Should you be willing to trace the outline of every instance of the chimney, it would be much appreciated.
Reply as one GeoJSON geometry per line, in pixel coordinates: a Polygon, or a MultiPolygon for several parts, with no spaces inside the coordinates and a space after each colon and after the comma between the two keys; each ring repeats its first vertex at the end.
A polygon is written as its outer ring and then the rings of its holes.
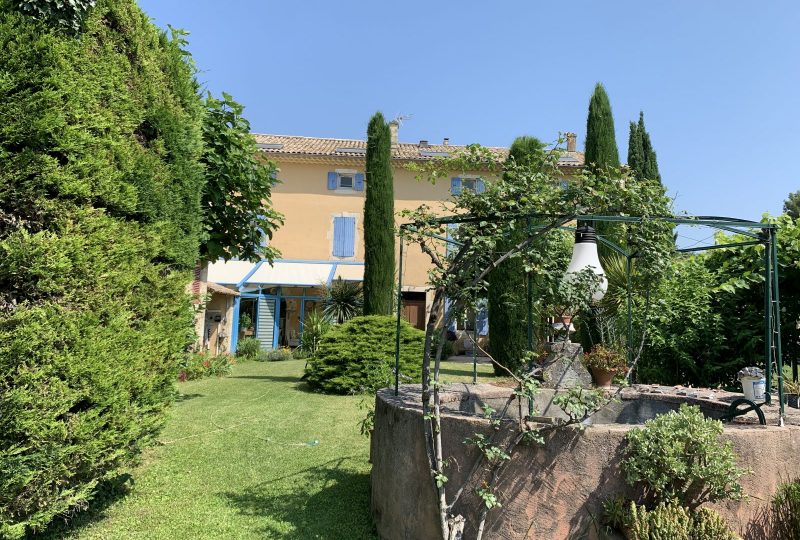
{"type": "Polygon", "coordinates": [[[443,140],[443,145],[445,146],[449,146],[449,138],[447,137],[446,136],[443,140]]]}
{"type": "Polygon", "coordinates": [[[419,147],[428,147],[429,145],[429,144],[427,140],[420,140],[419,143],[419,147]]]}
{"type": "Polygon", "coordinates": [[[391,142],[392,146],[396,146],[398,143],[398,139],[399,121],[393,120],[389,122],[390,133],[391,135],[391,142]]]}
{"type": "Polygon", "coordinates": [[[565,133],[565,134],[567,142],[567,151],[571,152],[575,152],[576,150],[576,135],[577,134],[570,132],[565,133]]]}

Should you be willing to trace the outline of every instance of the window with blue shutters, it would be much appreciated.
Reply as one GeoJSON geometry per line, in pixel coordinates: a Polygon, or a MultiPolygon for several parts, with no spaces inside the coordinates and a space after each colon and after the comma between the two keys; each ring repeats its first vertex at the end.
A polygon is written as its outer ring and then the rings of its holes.
{"type": "Polygon", "coordinates": [[[327,189],[329,190],[343,192],[359,192],[364,190],[364,174],[351,171],[332,171],[327,173],[327,189]]]}
{"type": "Polygon", "coordinates": [[[338,257],[353,257],[355,254],[355,233],[356,217],[334,217],[333,256],[338,257]]]}
{"type": "Polygon", "coordinates": [[[453,177],[451,180],[451,194],[456,196],[461,194],[462,190],[468,190],[477,193],[483,193],[485,190],[485,183],[483,179],[478,177],[453,177]]]}

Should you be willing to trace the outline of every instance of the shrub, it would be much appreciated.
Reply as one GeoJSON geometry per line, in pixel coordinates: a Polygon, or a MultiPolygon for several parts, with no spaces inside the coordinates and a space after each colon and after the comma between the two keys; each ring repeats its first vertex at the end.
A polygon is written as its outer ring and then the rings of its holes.
{"type": "Polygon", "coordinates": [[[200,164],[202,105],[182,43],[158,30],[132,0],[101,0],[81,21],[83,32],[74,37],[18,11],[10,0],[0,0],[0,225],[0,537],[18,537],[44,528],[54,516],[67,516],[88,503],[98,488],[130,468],[143,448],[152,442],[163,422],[165,408],[173,398],[178,366],[194,339],[191,304],[184,291],[197,257],[201,231],[200,197],[204,179],[200,164]]]}
{"type": "Polygon", "coordinates": [[[792,481],[781,484],[772,501],[772,520],[773,538],[776,540],[795,540],[800,538],[800,477],[792,481]]]}
{"type": "MultiPolygon", "coordinates": [[[[335,327],[322,338],[316,356],[310,359],[306,371],[306,379],[311,387],[326,392],[343,394],[348,393],[362,393],[393,384],[394,376],[396,318],[389,316],[364,316],[354,318],[343,324],[335,327]]],[[[424,332],[414,328],[405,321],[401,321],[401,344],[400,373],[404,381],[419,381],[424,347],[424,332]]]]}
{"type": "Polygon", "coordinates": [[[212,356],[204,352],[192,353],[187,356],[179,368],[178,377],[180,381],[194,380],[212,376],[223,376],[230,373],[232,366],[235,361],[231,355],[227,354],[212,356]]]}
{"type": "Polygon", "coordinates": [[[642,484],[647,495],[659,501],[677,499],[684,505],[694,509],[703,502],[725,499],[742,499],[742,488],[738,479],[746,472],[737,466],[731,442],[720,443],[719,437],[723,429],[720,421],[705,418],[699,408],[682,404],[679,410],[660,415],[646,422],[644,427],[631,430],[626,436],[627,446],[622,466],[629,484],[642,484]]]}
{"type": "Polygon", "coordinates": [[[255,359],[261,350],[261,345],[258,339],[252,337],[242,338],[237,345],[236,356],[251,359],[255,359]]]}
{"type": "Polygon", "coordinates": [[[315,310],[306,315],[300,340],[300,349],[313,356],[316,352],[322,337],[329,331],[332,326],[328,318],[317,310],[315,310]]]}
{"type": "Polygon", "coordinates": [[[595,368],[600,369],[614,373],[625,373],[627,366],[627,362],[625,356],[621,353],[608,347],[597,344],[590,351],[584,354],[584,363],[588,369],[595,368]]]}
{"type": "Polygon", "coordinates": [[[653,509],[648,509],[644,506],[638,506],[633,502],[621,513],[612,517],[611,523],[614,527],[624,531],[628,540],[739,540],[738,536],[729,528],[721,516],[713,510],[701,507],[696,513],[674,501],[660,501],[653,509]]]}
{"type": "Polygon", "coordinates": [[[293,355],[291,349],[284,347],[279,348],[271,350],[266,353],[266,361],[282,361],[289,360],[293,359],[293,355]]]}

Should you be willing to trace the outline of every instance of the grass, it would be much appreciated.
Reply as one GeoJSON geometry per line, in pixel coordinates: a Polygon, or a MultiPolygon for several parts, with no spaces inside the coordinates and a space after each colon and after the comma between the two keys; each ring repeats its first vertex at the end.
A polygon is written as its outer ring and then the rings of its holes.
{"type": "MultiPolygon", "coordinates": [[[[247,362],[236,366],[229,377],[178,383],[179,398],[160,437],[161,444],[147,451],[139,468],[132,471],[133,485],[128,492],[119,489],[91,505],[95,510],[79,515],[71,524],[50,532],[52,538],[89,539],[211,539],[226,538],[341,539],[354,540],[375,538],[369,507],[369,440],[360,435],[359,421],[365,416],[361,396],[331,396],[310,392],[301,379],[304,361],[294,360],[282,362],[247,362]]],[[[443,379],[450,382],[472,381],[472,364],[444,362],[443,379]]],[[[493,378],[490,365],[478,365],[481,383],[493,378]]]]}

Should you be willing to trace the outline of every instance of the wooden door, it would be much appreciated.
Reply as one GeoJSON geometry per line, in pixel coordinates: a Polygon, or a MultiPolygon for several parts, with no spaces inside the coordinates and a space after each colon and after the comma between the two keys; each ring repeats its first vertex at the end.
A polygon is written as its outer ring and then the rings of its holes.
{"type": "Polygon", "coordinates": [[[403,318],[415,327],[419,329],[424,329],[425,325],[425,300],[419,300],[403,299],[403,318]]]}

